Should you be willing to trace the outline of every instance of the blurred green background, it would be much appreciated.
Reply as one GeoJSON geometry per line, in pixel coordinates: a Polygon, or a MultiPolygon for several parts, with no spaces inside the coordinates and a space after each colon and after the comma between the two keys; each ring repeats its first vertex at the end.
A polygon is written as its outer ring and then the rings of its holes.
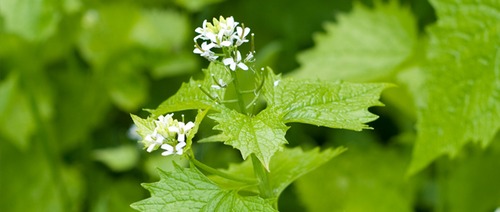
{"type": "MultiPolygon", "coordinates": [[[[313,34],[324,31],[324,23],[336,21],[339,14],[349,13],[355,4],[351,0],[333,1],[316,0],[300,1],[278,0],[233,1],[213,0],[105,0],[0,0],[0,211],[132,211],[129,204],[150,196],[140,183],[157,181],[156,167],[169,168],[171,159],[155,154],[145,154],[129,131],[132,124],[130,113],[146,116],[141,108],[154,108],[171,95],[191,76],[199,76],[208,63],[192,53],[194,30],[205,20],[220,16],[234,16],[235,20],[248,26],[256,36],[257,65],[271,67],[278,73],[291,73],[298,68],[297,54],[314,46],[313,34]]],[[[370,125],[376,130],[364,132],[348,132],[295,124],[287,134],[291,146],[349,146],[349,151],[321,170],[300,180],[299,184],[290,186],[280,199],[280,210],[285,211],[328,211],[334,205],[352,211],[360,211],[370,207],[375,211],[448,211],[437,190],[450,188],[471,178],[482,179],[467,170],[477,166],[469,164],[460,165],[458,169],[446,172],[446,180],[433,178],[437,169],[431,169],[411,179],[403,177],[411,154],[414,117],[400,118],[404,112],[393,112],[401,102],[372,110],[382,117],[370,125]],[[329,180],[335,182],[321,187],[310,186],[306,180],[318,182],[329,180]]],[[[227,168],[227,163],[241,160],[238,152],[229,147],[217,144],[197,145],[197,157],[215,167],[227,168]]],[[[435,21],[434,11],[426,0],[406,0],[400,3],[409,8],[416,19],[417,34],[425,33],[424,28],[435,21]]],[[[472,149],[470,154],[499,159],[497,154],[483,155],[472,149]]],[[[491,164],[492,176],[499,176],[498,164],[491,164]]],[[[457,162],[444,160],[437,165],[446,166],[457,162]]],[[[374,6],[371,0],[360,1],[369,8],[374,6]]],[[[202,129],[198,135],[208,134],[210,129],[202,129]]],[[[461,201],[459,197],[450,197],[450,202],[461,201]]],[[[485,178],[482,183],[492,182],[492,178],[485,178]]],[[[186,111],[187,118],[193,115],[186,111]]]]}

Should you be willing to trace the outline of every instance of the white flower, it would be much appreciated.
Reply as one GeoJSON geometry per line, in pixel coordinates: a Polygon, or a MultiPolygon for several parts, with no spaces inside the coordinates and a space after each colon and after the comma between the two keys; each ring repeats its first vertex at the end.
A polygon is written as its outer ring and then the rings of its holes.
{"type": "Polygon", "coordinates": [[[186,143],[184,142],[180,142],[175,146],[176,154],[181,155],[183,154],[183,149],[186,145],[186,143]]]}
{"type": "Polygon", "coordinates": [[[207,44],[207,42],[203,42],[201,46],[202,47],[195,45],[195,50],[194,48],[193,53],[200,54],[200,56],[202,56],[206,58],[210,61],[213,61],[217,59],[219,57],[217,56],[216,56],[214,52],[213,52],[210,50],[217,45],[213,44],[214,43],[207,44]]]}
{"type": "Polygon", "coordinates": [[[236,51],[236,58],[234,58],[232,57],[223,59],[223,61],[224,65],[229,66],[231,70],[235,71],[237,66],[243,70],[248,70],[248,67],[242,62],[241,53],[238,51],[236,51]]]}
{"type": "MultiPolygon", "coordinates": [[[[162,154],[164,156],[166,156],[174,154],[174,147],[173,147],[169,144],[164,144],[160,146],[162,147],[161,148],[165,150],[162,154]]],[[[183,149],[186,145],[186,143],[184,142],[179,142],[175,147],[175,154],[180,155],[182,155],[184,153],[183,149]]]]}
{"type": "Polygon", "coordinates": [[[250,28],[246,27],[245,28],[239,27],[237,27],[236,33],[233,38],[236,40],[236,45],[239,46],[243,44],[244,43],[249,41],[246,37],[249,33],[250,32],[250,28]]]}
{"type": "Polygon", "coordinates": [[[161,135],[157,133],[156,128],[153,133],[146,136],[144,140],[146,146],[148,146],[147,150],[145,151],[150,152],[151,152],[158,146],[162,145],[165,138],[161,135]]]}
{"type": "Polygon", "coordinates": [[[193,122],[188,122],[186,125],[184,122],[180,122],[179,121],[178,126],[171,126],[168,128],[170,132],[174,132],[178,134],[178,139],[177,137],[178,142],[185,142],[185,135],[195,126],[193,122]]]}
{"type": "Polygon", "coordinates": [[[161,149],[162,149],[166,150],[162,153],[163,156],[167,156],[173,154],[174,152],[174,148],[169,144],[163,144],[162,146],[161,144],[161,149]]]}

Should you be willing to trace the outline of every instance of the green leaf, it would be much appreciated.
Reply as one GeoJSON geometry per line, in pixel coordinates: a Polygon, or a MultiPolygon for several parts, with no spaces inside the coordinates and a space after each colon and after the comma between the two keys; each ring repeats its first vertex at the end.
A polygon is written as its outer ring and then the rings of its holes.
{"type": "Polygon", "coordinates": [[[180,49],[188,39],[191,28],[187,16],[173,10],[143,10],[137,20],[130,32],[131,39],[141,45],[151,49],[160,49],[169,50],[180,49]]]}
{"type": "Polygon", "coordinates": [[[384,105],[378,99],[382,91],[390,85],[370,83],[361,84],[355,83],[296,80],[288,78],[282,79],[278,76],[271,76],[267,77],[267,82],[264,88],[264,95],[270,108],[286,123],[297,122],[333,128],[338,128],[356,130],[368,129],[369,128],[365,123],[375,120],[378,116],[373,114],[368,111],[368,107],[384,105]]]}
{"type": "Polygon", "coordinates": [[[161,181],[154,183],[142,185],[150,191],[152,196],[149,198],[130,205],[135,209],[142,211],[215,211],[221,209],[224,211],[230,210],[243,211],[275,211],[263,198],[255,196],[242,196],[233,190],[225,190],[221,189],[195,168],[182,168],[175,164],[175,171],[169,172],[159,171],[161,181]]]}
{"type": "Polygon", "coordinates": [[[109,168],[115,172],[121,172],[129,170],[135,167],[139,160],[139,153],[136,145],[125,145],[116,147],[94,150],[92,155],[95,160],[103,163],[109,167],[109,168]]]}
{"type": "Polygon", "coordinates": [[[315,40],[316,46],[312,49],[300,54],[298,59],[301,66],[294,75],[303,78],[316,78],[362,82],[380,80],[388,77],[405,61],[412,56],[417,40],[416,22],[410,10],[399,5],[397,0],[386,3],[377,0],[373,9],[368,8],[359,3],[355,3],[351,13],[338,16],[338,23],[327,23],[325,27],[326,33],[316,35],[315,40]]]}
{"type": "Polygon", "coordinates": [[[417,127],[418,135],[413,154],[414,158],[409,169],[409,173],[414,173],[424,168],[439,156],[446,154],[453,156],[469,141],[477,142],[486,147],[500,127],[500,29],[499,14],[500,2],[492,0],[470,1],[447,0],[439,1],[435,0],[431,2],[438,13],[438,22],[428,29],[430,35],[425,74],[425,80],[419,92],[423,97],[419,106],[417,127]]]}
{"type": "Polygon", "coordinates": [[[155,117],[166,113],[185,110],[198,109],[205,109],[210,108],[216,110],[220,110],[223,106],[212,99],[205,93],[201,90],[203,89],[209,93],[214,98],[218,97],[223,98],[225,94],[225,89],[217,89],[210,87],[215,84],[214,79],[218,80],[221,79],[227,84],[231,78],[229,70],[223,65],[219,63],[211,63],[208,68],[203,70],[205,75],[203,80],[196,80],[192,79],[187,83],[183,83],[180,89],[175,94],[159,105],[157,109],[150,111],[155,117]]]}
{"type": "Polygon", "coordinates": [[[408,212],[413,211],[414,194],[413,183],[405,177],[405,172],[407,167],[408,155],[398,149],[382,147],[366,138],[367,133],[361,132],[342,131],[342,135],[339,130],[338,134],[345,137],[334,137],[335,141],[343,140],[349,150],[319,168],[300,178],[294,184],[298,194],[304,205],[308,211],[322,211],[326,212],[349,211],[365,211],[380,212],[393,211],[408,212]],[[343,135],[352,135],[356,138],[348,137],[343,135]]]}
{"type": "Polygon", "coordinates": [[[106,65],[107,61],[111,59],[114,54],[124,51],[131,46],[134,42],[130,36],[135,24],[138,20],[141,14],[139,9],[130,5],[122,4],[108,4],[97,9],[89,10],[84,14],[82,21],[82,33],[80,33],[79,48],[83,55],[89,62],[98,67],[102,67],[106,65]]]}
{"type": "Polygon", "coordinates": [[[0,138],[2,137],[16,145],[19,148],[26,149],[30,143],[30,139],[37,127],[35,124],[34,116],[31,109],[29,100],[21,89],[19,84],[21,79],[19,77],[14,71],[4,81],[0,82],[0,118],[0,138]]]}
{"type": "MultiPolygon", "coordinates": [[[[299,147],[294,148],[286,148],[282,151],[276,153],[272,158],[270,165],[269,180],[275,196],[279,196],[286,187],[297,179],[322,165],[346,150],[345,148],[327,149],[321,152],[316,148],[305,152],[299,147]]],[[[251,160],[247,160],[239,164],[231,164],[228,169],[224,171],[233,175],[251,179],[255,178],[251,160]]],[[[228,188],[236,188],[246,186],[246,184],[236,184],[238,183],[218,176],[210,176],[210,179],[220,185],[222,185],[228,188]]]]}
{"type": "Polygon", "coordinates": [[[135,111],[145,102],[148,95],[149,82],[147,78],[141,73],[137,71],[133,64],[127,61],[118,61],[112,65],[106,67],[109,67],[109,69],[100,73],[100,77],[107,79],[105,84],[110,97],[117,106],[121,109],[128,112],[135,111]]]}
{"type": "Polygon", "coordinates": [[[59,6],[58,1],[50,0],[25,0],[21,1],[15,0],[2,0],[0,3],[0,14],[3,18],[6,31],[14,33],[30,41],[40,41],[48,38],[56,32],[58,23],[61,19],[61,14],[58,10],[59,6]]]}
{"type": "Polygon", "coordinates": [[[261,161],[265,168],[269,170],[269,163],[275,152],[282,150],[282,145],[286,144],[287,142],[284,136],[288,128],[272,110],[266,109],[262,111],[256,116],[248,116],[229,109],[225,109],[220,112],[210,115],[210,117],[219,123],[213,128],[222,131],[222,137],[229,138],[223,142],[238,149],[241,153],[244,160],[251,154],[255,154],[260,161],[261,161]]]}

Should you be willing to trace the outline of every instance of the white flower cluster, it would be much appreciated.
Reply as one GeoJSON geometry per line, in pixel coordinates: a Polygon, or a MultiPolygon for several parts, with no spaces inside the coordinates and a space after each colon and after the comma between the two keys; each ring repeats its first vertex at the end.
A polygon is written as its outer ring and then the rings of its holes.
{"type": "Polygon", "coordinates": [[[147,135],[143,140],[147,152],[151,152],[159,147],[165,151],[161,154],[164,156],[175,154],[182,155],[183,153],[183,149],[186,145],[185,138],[187,134],[195,125],[193,122],[184,123],[172,118],[173,114],[168,114],[165,116],[159,116],[155,123],[155,128],[153,132],[147,135]],[[175,144],[175,150],[173,144],[175,144]]]}
{"type": "Polygon", "coordinates": [[[234,21],[233,17],[225,18],[221,16],[219,19],[213,18],[213,23],[210,23],[204,20],[202,27],[195,28],[195,32],[199,34],[194,38],[195,46],[194,53],[199,54],[210,61],[215,61],[222,55],[222,62],[232,70],[235,71],[237,67],[243,70],[248,70],[248,67],[245,63],[253,60],[253,53],[251,52],[247,55],[245,59],[242,59],[241,53],[236,48],[249,41],[246,37],[250,32],[250,28],[246,27],[240,27],[238,22],[234,21]],[[214,49],[222,49],[222,52],[218,53],[211,50],[214,49]],[[200,38],[202,41],[201,46],[197,43],[200,38]]]}

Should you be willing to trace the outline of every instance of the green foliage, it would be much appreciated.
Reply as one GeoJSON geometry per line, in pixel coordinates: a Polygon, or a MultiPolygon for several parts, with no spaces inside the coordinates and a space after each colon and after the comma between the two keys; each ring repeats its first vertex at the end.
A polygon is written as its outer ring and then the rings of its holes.
{"type": "Polygon", "coordinates": [[[154,117],[171,112],[194,109],[206,109],[211,108],[218,111],[222,106],[209,97],[202,89],[205,89],[212,97],[222,99],[225,95],[225,89],[214,89],[210,87],[214,84],[214,79],[222,79],[225,83],[230,80],[231,76],[227,69],[222,64],[212,63],[208,68],[203,70],[204,74],[204,80],[195,80],[191,79],[188,83],[184,83],[179,89],[176,94],[167,99],[154,110],[150,111],[154,117]]]}
{"type": "Polygon", "coordinates": [[[210,117],[219,123],[214,129],[221,130],[223,134],[227,139],[224,143],[240,150],[244,160],[251,154],[255,154],[258,158],[268,170],[270,161],[275,152],[282,150],[282,145],[286,144],[287,142],[284,136],[288,127],[281,122],[279,117],[269,109],[265,109],[255,116],[251,117],[244,115],[233,110],[224,110],[210,117]]]}
{"type": "Polygon", "coordinates": [[[500,26],[498,9],[500,5],[498,1],[485,1],[480,2],[472,1],[465,2],[459,1],[431,1],[437,10],[438,22],[429,29],[429,45],[427,55],[428,60],[425,66],[425,81],[418,95],[422,95],[423,104],[419,106],[418,137],[415,145],[414,156],[409,172],[415,173],[443,154],[455,156],[466,143],[471,141],[479,143],[483,146],[488,145],[500,127],[500,67],[500,30],[500,26]]]}
{"type": "Polygon", "coordinates": [[[360,130],[368,128],[365,123],[375,120],[378,117],[368,111],[368,107],[382,105],[378,100],[380,93],[389,85],[383,84],[361,84],[340,82],[308,81],[288,79],[284,79],[274,76],[269,76],[270,79],[265,87],[265,97],[268,102],[270,109],[279,114],[285,123],[296,122],[304,123],[333,128],[338,128],[354,130],[360,130]]]}
{"type": "MultiPolygon", "coordinates": [[[[271,160],[269,177],[273,192],[278,196],[282,193],[285,188],[300,177],[323,165],[347,149],[341,147],[334,149],[327,149],[321,152],[316,148],[305,152],[301,148],[297,147],[298,148],[284,148],[284,150],[276,153],[271,160]]],[[[225,172],[244,177],[250,178],[254,177],[251,161],[246,161],[240,164],[232,164],[225,172]]],[[[237,184],[233,181],[215,175],[209,177],[215,182],[228,188],[233,188],[244,187],[246,184],[237,184]]]]}
{"type": "Polygon", "coordinates": [[[408,8],[402,8],[395,0],[385,4],[375,0],[375,8],[368,8],[359,3],[355,3],[353,10],[348,14],[338,15],[338,23],[329,23],[325,24],[326,33],[317,35],[315,39],[316,47],[299,54],[298,60],[302,66],[293,74],[299,77],[314,78],[323,77],[334,80],[346,80],[360,82],[383,80],[390,76],[406,61],[411,58],[417,41],[416,26],[415,20],[408,8]]]}
{"type": "Polygon", "coordinates": [[[160,170],[159,174],[161,179],[158,183],[144,184],[144,187],[151,191],[152,197],[133,204],[132,207],[141,211],[198,211],[231,210],[240,211],[274,211],[271,206],[262,198],[255,196],[242,196],[238,194],[236,190],[225,190],[220,188],[195,168],[182,168],[175,164],[175,170],[171,172],[165,172],[160,170]]]}
{"type": "Polygon", "coordinates": [[[0,13],[3,17],[6,31],[18,34],[28,40],[42,40],[46,39],[55,33],[58,24],[61,19],[62,11],[58,10],[59,5],[57,1],[45,1],[29,0],[25,1],[7,0],[3,0],[0,4],[0,13]]]}
{"type": "Polygon", "coordinates": [[[139,210],[184,211],[189,209],[209,211],[274,211],[278,209],[285,211],[492,211],[500,208],[498,131],[500,116],[500,65],[499,2],[494,0],[421,0],[301,1],[230,1],[210,0],[138,1],[116,0],[102,2],[74,0],[0,0],[0,200],[0,211],[133,211],[130,205],[139,210]],[[193,53],[193,30],[203,21],[221,15],[232,15],[255,33],[256,61],[249,71],[233,74],[220,63],[205,63],[193,53]],[[161,115],[184,110],[198,110],[198,115],[185,111],[186,121],[195,121],[195,127],[188,133],[186,150],[193,158],[145,153],[132,137],[148,135],[155,129],[151,122],[161,115]],[[210,167],[186,168],[195,156],[210,167]],[[128,131],[132,123],[129,112],[138,128],[137,132],[128,131]],[[237,90],[232,80],[236,75],[243,90],[237,90]],[[219,80],[228,84],[221,90],[213,86],[219,80]],[[243,95],[244,108],[237,104],[238,93],[243,95]],[[140,182],[157,182],[144,185],[151,193],[141,187],[140,182]],[[144,112],[137,109],[144,108],[155,108],[144,112]]]}

